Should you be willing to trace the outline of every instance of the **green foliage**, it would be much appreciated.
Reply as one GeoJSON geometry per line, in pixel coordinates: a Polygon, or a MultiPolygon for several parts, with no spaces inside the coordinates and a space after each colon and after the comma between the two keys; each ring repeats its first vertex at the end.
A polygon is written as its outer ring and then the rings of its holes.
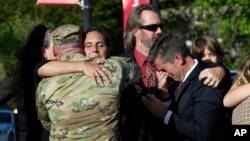
{"type": "MultiPolygon", "coordinates": [[[[167,30],[172,30],[175,32],[180,33],[188,40],[192,40],[197,37],[204,34],[208,34],[222,40],[221,44],[225,52],[225,56],[224,61],[227,66],[232,69],[237,69],[241,62],[244,56],[249,50],[248,46],[250,45],[249,36],[250,38],[250,27],[248,24],[250,20],[250,1],[246,0],[221,0],[187,0],[169,1],[159,0],[158,9],[160,10],[163,21],[167,30]]],[[[53,28],[60,25],[70,23],[79,25],[83,28],[83,11],[80,6],[46,5],[36,5],[36,0],[0,0],[0,53],[0,64],[4,64],[4,68],[7,72],[7,76],[15,66],[21,47],[25,44],[27,36],[34,26],[41,23],[53,28]]],[[[123,28],[122,1],[112,0],[92,0],[92,23],[105,29],[112,38],[113,42],[113,50],[116,55],[123,51],[123,28]]]]}
{"type": "Polygon", "coordinates": [[[0,37],[0,63],[4,64],[5,71],[9,76],[15,65],[17,61],[17,56],[19,56],[20,51],[21,47],[25,44],[27,36],[34,26],[41,23],[53,28],[59,25],[67,23],[77,24],[82,26],[83,20],[82,11],[80,6],[46,6],[36,5],[36,0],[23,0],[19,1],[13,0],[7,0],[9,1],[3,0],[5,1],[0,1],[0,13],[1,11],[0,20],[0,30],[1,28],[0,37]]]}
{"type": "Polygon", "coordinates": [[[179,32],[188,40],[192,40],[197,37],[201,35],[207,34],[214,37],[222,40],[221,45],[225,53],[225,57],[224,61],[227,67],[231,69],[237,69],[241,63],[244,56],[247,52],[250,52],[249,48],[250,44],[249,37],[250,39],[250,28],[249,24],[250,18],[250,1],[246,0],[221,0],[194,0],[185,4],[185,1],[180,1],[170,2],[160,1],[161,8],[162,13],[167,13],[166,16],[163,16],[163,20],[169,29],[179,32]]]}
{"type": "MultiPolygon", "coordinates": [[[[75,6],[61,5],[36,5],[36,0],[0,0],[0,30],[0,63],[3,63],[8,76],[11,72],[15,66],[21,47],[25,44],[27,36],[34,26],[41,23],[50,27],[53,28],[63,24],[67,24],[70,23],[79,25],[83,28],[83,22],[84,18],[83,11],[80,6],[76,5],[75,6]]],[[[105,28],[111,36],[114,42],[114,52],[117,53],[123,49],[122,45],[122,5],[121,1],[113,0],[107,1],[93,1],[92,6],[93,24],[105,28]]]]}
{"type": "Polygon", "coordinates": [[[101,27],[106,30],[111,37],[113,44],[113,50],[114,54],[118,54],[122,52],[123,50],[123,26],[122,4],[121,1],[114,0],[111,0],[107,1],[93,1],[93,25],[97,25],[97,26],[101,27]]]}

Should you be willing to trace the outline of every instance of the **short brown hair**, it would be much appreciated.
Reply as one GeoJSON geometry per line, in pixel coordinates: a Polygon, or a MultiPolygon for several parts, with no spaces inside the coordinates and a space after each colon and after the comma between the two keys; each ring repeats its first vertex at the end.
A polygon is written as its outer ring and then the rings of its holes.
{"type": "Polygon", "coordinates": [[[224,56],[224,52],[223,52],[221,47],[217,39],[213,38],[209,36],[201,36],[194,40],[194,41],[190,49],[190,51],[193,57],[200,59],[203,57],[205,49],[206,48],[215,54],[219,57],[219,62],[221,62],[224,56]]]}

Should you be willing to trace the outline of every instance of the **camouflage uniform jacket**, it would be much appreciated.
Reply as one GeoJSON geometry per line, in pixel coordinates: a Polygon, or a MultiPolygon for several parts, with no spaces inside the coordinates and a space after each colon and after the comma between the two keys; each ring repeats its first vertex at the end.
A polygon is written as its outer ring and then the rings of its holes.
{"type": "MultiPolygon", "coordinates": [[[[128,59],[120,57],[113,57],[106,60],[104,65],[114,72],[114,76],[111,77],[112,83],[104,86],[105,87],[96,87],[90,77],[85,75],[82,73],[71,73],[47,78],[43,78],[39,84],[36,95],[36,104],[39,118],[46,129],[50,131],[50,140],[57,141],[116,141],[118,136],[116,130],[117,129],[118,115],[119,95],[121,90],[128,85],[136,81],[140,78],[140,74],[139,70],[135,69],[136,64],[132,61],[128,59]]],[[[76,61],[77,60],[88,61],[91,59],[84,58],[84,56],[80,54],[66,55],[62,60],[76,61]]]]}

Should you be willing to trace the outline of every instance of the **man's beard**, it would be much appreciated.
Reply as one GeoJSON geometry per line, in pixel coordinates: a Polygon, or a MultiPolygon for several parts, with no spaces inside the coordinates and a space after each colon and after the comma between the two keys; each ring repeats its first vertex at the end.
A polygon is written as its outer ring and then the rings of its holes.
{"type": "Polygon", "coordinates": [[[146,34],[142,34],[142,37],[145,37],[141,39],[141,41],[144,45],[146,48],[150,49],[152,47],[153,43],[153,39],[150,39],[146,34]]]}

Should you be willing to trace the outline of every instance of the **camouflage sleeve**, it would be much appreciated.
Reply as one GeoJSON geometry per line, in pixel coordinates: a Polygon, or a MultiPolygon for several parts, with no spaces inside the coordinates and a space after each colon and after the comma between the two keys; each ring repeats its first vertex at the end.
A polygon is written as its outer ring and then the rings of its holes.
{"type": "MultiPolygon", "coordinates": [[[[44,92],[42,87],[40,86],[42,85],[38,85],[37,91],[36,94],[36,106],[37,110],[38,118],[41,122],[44,128],[49,131],[50,129],[50,122],[49,118],[45,105],[45,103],[43,103],[44,96],[43,94],[44,92]]],[[[40,84],[43,82],[41,81],[39,84],[40,84]]]]}
{"type": "MultiPolygon", "coordinates": [[[[121,78],[121,89],[123,89],[127,86],[138,81],[139,80],[141,76],[140,71],[137,65],[134,61],[129,58],[121,57],[111,57],[118,60],[122,70],[121,75],[122,75],[121,78]]],[[[117,73],[119,72],[114,72],[117,73]]]]}

